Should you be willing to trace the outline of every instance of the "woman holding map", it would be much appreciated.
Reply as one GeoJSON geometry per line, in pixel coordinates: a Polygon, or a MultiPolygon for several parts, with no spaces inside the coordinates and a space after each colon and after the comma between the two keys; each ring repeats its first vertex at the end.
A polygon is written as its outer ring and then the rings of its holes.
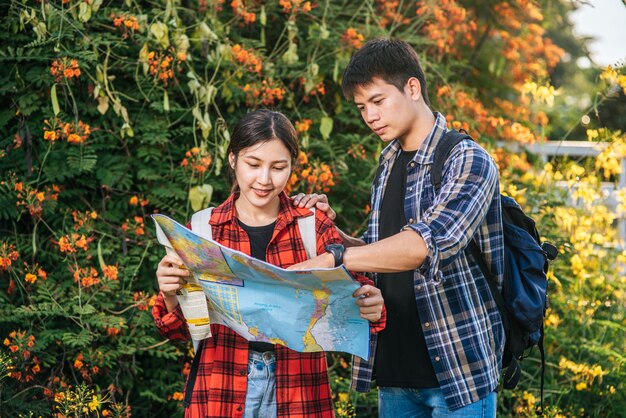
{"type": "MultiPolygon", "coordinates": [[[[229,164],[234,180],[234,192],[227,200],[212,211],[209,223],[213,239],[223,245],[282,268],[307,260],[304,243],[298,228],[297,219],[314,216],[317,255],[328,252],[335,258],[337,267],[342,264],[342,242],[331,220],[321,210],[313,213],[307,209],[294,207],[284,191],[299,152],[296,130],[283,114],[267,110],[257,110],[243,117],[234,129],[228,149],[229,164]]],[[[324,352],[297,352],[282,345],[249,341],[223,325],[211,324],[211,337],[200,342],[185,389],[185,417],[334,417],[334,412],[324,352]]],[[[189,339],[189,332],[175,293],[182,287],[189,272],[182,267],[182,260],[174,255],[165,255],[158,265],[157,275],[160,292],[153,310],[156,326],[162,334],[172,340],[189,339]]],[[[362,275],[353,275],[362,285],[354,294],[362,317],[370,321],[370,332],[375,333],[384,329],[386,317],[381,291],[362,275]]]]}

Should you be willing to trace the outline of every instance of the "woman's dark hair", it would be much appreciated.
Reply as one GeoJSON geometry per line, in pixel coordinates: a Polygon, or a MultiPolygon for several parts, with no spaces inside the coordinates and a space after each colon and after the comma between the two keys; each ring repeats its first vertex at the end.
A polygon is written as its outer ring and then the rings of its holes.
{"type": "MultiPolygon", "coordinates": [[[[236,160],[241,150],[259,144],[276,139],[280,140],[288,150],[291,157],[291,163],[294,167],[299,153],[297,133],[294,127],[287,117],[279,112],[273,111],[266,109],[260,109],[249,113],[242,118],[237,124],[232,132],[230,142],[227,149],[227,155],[233,154],[236,160]]],[[[233,186],[233,192],[237,189],[236,179],[232,168],[229,164],[233,186]]]]}
{"type": "Polygon", "coordinates": [[[344,95],[347,99],[352,99],[357,88],[369,85],[375,78],[379,78],[397,88],[402,92],[409,78],[413,77],[417,78],[420,84],[423,99],[427,106],[430,106],[427,91],[426,80],[416,52],[407,42],[397,39],[384,39],[380,38],[369,41],[352,56],[343,74],[342,83],[342,88],[344,95]]]}

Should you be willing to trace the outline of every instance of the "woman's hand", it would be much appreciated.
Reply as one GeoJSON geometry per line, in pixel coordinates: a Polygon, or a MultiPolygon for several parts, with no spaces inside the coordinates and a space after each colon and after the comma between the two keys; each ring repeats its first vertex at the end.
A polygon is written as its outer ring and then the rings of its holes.
{"type": "Polygon", "coordinates": [[[168,254],[163,257],[159,263],[156,273],[159,287],[164,296],[164,300],[169,313],[177,306],[178,302],[176,298],[176,294],[186,282],[185,278],[189,276],[189,271],[183,268],[183,261],[175,254],[168,254]]]}
{"type": "Polygon", "coordinates": [[[377,287],[367,284],[362,286],[353,293],[353,297],[358,298],[356,302],[360,309],[361,317],[371,322],[376,322],[381,319],[384,303],[381,291],[377,287]]]}

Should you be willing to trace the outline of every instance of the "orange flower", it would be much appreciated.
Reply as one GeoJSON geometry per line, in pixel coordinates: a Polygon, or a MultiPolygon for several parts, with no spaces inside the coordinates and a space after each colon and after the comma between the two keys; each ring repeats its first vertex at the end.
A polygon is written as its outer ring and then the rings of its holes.
{"type": "Polygon", "coordinates": [[[234,56],[235,61],[242,65],[248,66],[249,71],[256,73],[260,73],[263,65],[261,59],[252,53],[243,48],[240,44],[235,44],[232,48],[233,58],[234,56]]]}
{"type": "Polygon", "coordinates": [[[304,119],[301,121],[296,121],[295,125],[296,129],[299,133],[307,132],[310,128],[313,122],[311,119],[304,119]]]}
{"type": "Polygon", "coordinates": [[[35,283],[37,279],[37,277],[35,274],[29,273],[27,275],[26,273],[24,280],[28,283],[35,283]]]}
{"type": "Polygon", "coordinates": [[[139,200],[137,196],[132,196],[129,200],[129,204],[133,206],[136,206],[138,204],[139,200]]]}
{"type": "Polygon", "coordinates": [[[58,244],[61,252],[68,253],[72,253],[76,252],[76,251],[71,242],[68,236],[64,236],[59,239],[59,240],[58,244]]]}
{"type": "Polygon", "coordinates": [[[103,272],[104,276],[110,280],[117,280],[118,276],[118,269],[116,266],[112,265],[105,265],[103,268],[103,272]]]}
{"type": "MultiPolygon", "coordinates": [[[[81,235],[79,239],[75,241],[75,246],[78,248],[80,248],[86,251],[87,249],[87,241],[84,235],[81,235]]],[[[79,236],[77,234],[73,234],[73,238],[75,239],[79,236]]]]}
{"type": "Polygon", "coordinates": [[[79,369],[83,367],[83,354],[81,353],[79,353],[75,360],[73,365],[75,369],[79,369]]]}
{"type": "Polygon", "coordinates": [[[342,36],[341,41],[348,46],[357,49],[361,48],[364,38],[365,37],[361,34],[354,28],[351,27],[346,30],[342,36]]]}
{"type": "Polygon", "coordinates": [[[58,137],[56,131],[44,131],[44,140],[55,141],[57,138],[58,137]]]}

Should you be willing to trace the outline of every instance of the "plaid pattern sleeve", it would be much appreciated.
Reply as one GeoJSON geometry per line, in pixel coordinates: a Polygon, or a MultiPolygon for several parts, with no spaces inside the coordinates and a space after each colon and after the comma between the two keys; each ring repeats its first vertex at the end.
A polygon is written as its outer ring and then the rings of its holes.
{"type": "MultiPolygon", "coordinates": [[[[430,182],[435,147],[447,130],[444,115],[436,114],[435,125],[407,167],[407,191],[403,205],[408,223],[404,229],[413,230],[423,238],[428,248],[428,255],[424,263],[414,273],[415,299],[430,358],[449,408],[454,410],[484,398],[497,387],[504,340],[504,332],[501,319],[485,278],[474,260],[466,255],[464,250],[468,242],[473,239],[478,243],[490,269],[498,281],[502,281],[504,266],[504,254],[498,174],[495,163],[486,151],[477,144],[469,141],[462,142],[453,149],[444,169],[441,189],[436,193],[430,182]]],[[[389,174],[401,150],[399,143],[395,140],[381,153],[379,170],[373,185],[371,216],[367,231],[368,242],[377,242],[381,203],[389,174]]],[[[369,390],[374,362],[372,355],[367,361],[356,359],[353,369],[352,388],[360,391],[369,390]]]]}
{"type": "Polygon", "coordinates": [[[152,310],[152,314],[158,331],[165,337],[171,340],[186,340],[190,337],[186,323],[180,306],[177,306],[175,310],[169,313],[167,311],[164,301],[162,292],[159,293],[152,310]]]}

